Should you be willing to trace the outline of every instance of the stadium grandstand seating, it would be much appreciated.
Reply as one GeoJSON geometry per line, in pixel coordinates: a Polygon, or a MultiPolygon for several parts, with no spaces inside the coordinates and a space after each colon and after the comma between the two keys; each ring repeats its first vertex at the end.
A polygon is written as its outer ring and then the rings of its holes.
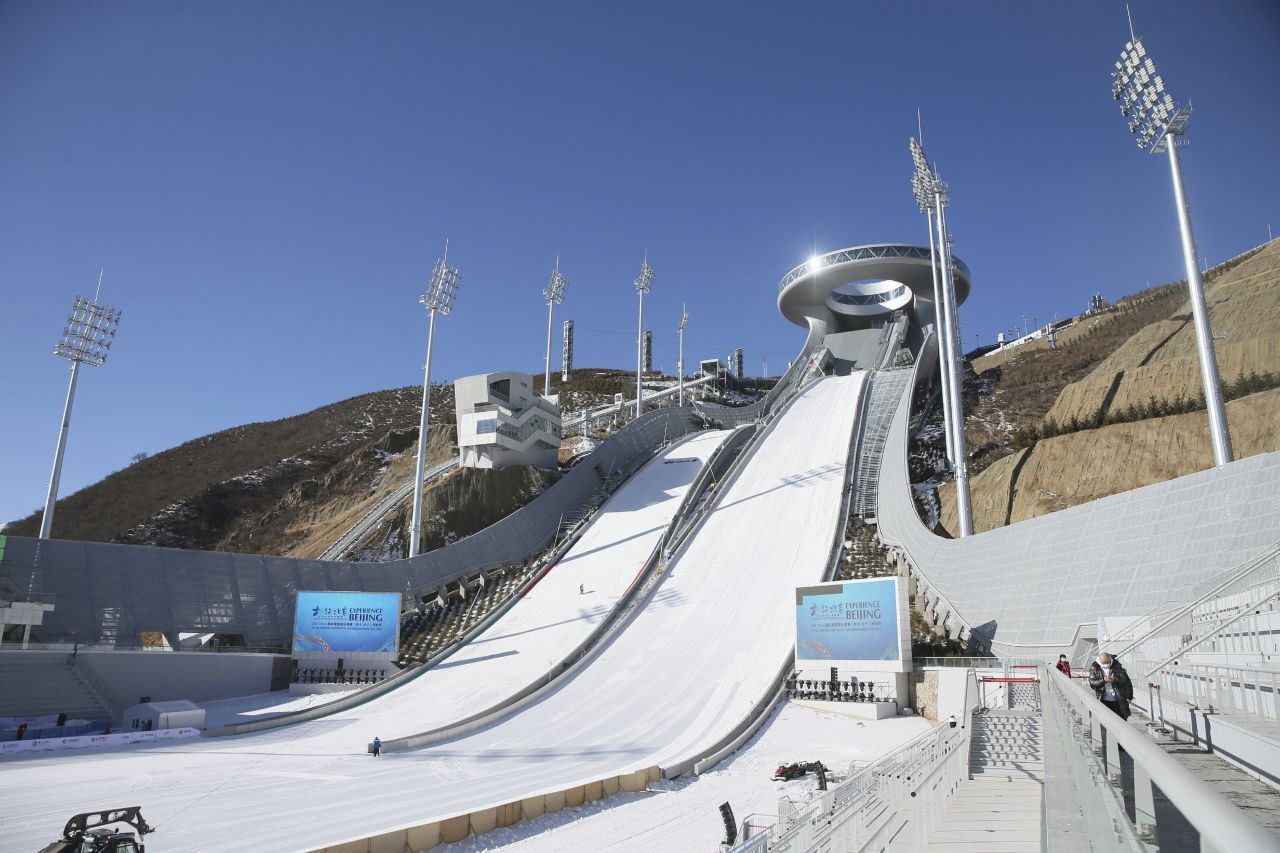
{"type": "Polygon", "coordinates": [[[16,653],[0,655],[0,684],[4,684],[4,690],[0,691],[0,717],[23,717],[65,713],[69,719],[108,720],[113,717],[110,707],[99,695],[75,667],[69,655],[16,653]]]}
{"type": "Polygon", "coordinates": [[[411,612],[402,623],[400,655],[397,662],[402,666],[426,661],[431,655],[457,641],[496,607],[509,600],[531,574],[533,566],[514,569],[505,569],[490,575],[481,574],[462,583],[451,584],[434,595],[423,596],[427,603],[419,610],[411,612]]]}

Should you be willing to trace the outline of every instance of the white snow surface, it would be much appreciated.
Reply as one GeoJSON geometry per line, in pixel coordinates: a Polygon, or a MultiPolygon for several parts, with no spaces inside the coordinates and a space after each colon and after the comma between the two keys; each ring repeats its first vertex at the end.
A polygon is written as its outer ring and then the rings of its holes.
{"type": "MultiPolygon", "coordinates": [[[[356,715],[339,714],[325,721],[332,727],[336,719],[349,719],[358,725],[344,727],[345,747],[358,748],[376,736],[388,740],[444,726],[505,700],[557,664],[605,618],[643,566],[703,465],[728,436],[729,431],[708,431],[673,443],[632,477],[602,506],[574,546],[499,622],[412,682],[369,704],[356,715]]],[[[238,721],[251,720],[264,713],[259,702],[249,703],[238,721]]],[[[309,706],[284,695],[278,712],[309,706]]],[[[229,700],[217,709],[221,720],[241,700],[229,700]]]]}
{"type": "Polygon", "coordinates": [[[706,774],[657,783],[644,793],[624,793],[478,836],[436,848],[443,853],[474,853],[501,850],[541,853],[568,851],[694,851],[713,853],[725,834],[718,810],[721,803],[729,802],[738,823],[752,814],[776,816],[780,799],[787,798],[798,804],[818,796],[817,779],[813,773],[792,781],[772,781],[777,766],[800,761],[821,761],[831,772],[830,779],[846,777],[853,763],[860,767],[924,733],[935,724],[915,715],[866,721],[786,703],[775,709],[768,722],[743,748],[706,774]]]}
{"type": "MultiPolygon", "coordinates": [[[[838,532],[841,491],[863,374],[821,380],[804,391],[773,423],[687,548],[673,561],[653,600],[582,670],[521,712],[469,735],[423,749],[371,758],[364,745],[375,734],[387,739],[427,729],[485,706],[485,697],[510,688],[493,662],[554,660],[543,644],[558,627],[541,615],[522,623],[518,608],[452,660],[384,697],[321,720],[244,736],[99,750],[71,757],[34,754],[6,760],[0,778],[0,850],[38,849],[76,812],[118,805],[140,805],[157,832],[147,840],[152,851],[306,850],[447,817],[615,775],[701,755],[732,729],[766,690],[793,646],[792,587],[819,580],[838,532]]],[[[585,632],[633,577],[644,557],[611,552],[663,526],[645,513],[664,498],[655,494],[624,511],[622,503],[596,520],[635,515],[594,549],[583,543],[531,591],[528,602],[570,603],[562,622],[585,632]],[[579,596],[578,583],[588,584],[590,596],[579,596]]],[[[650,464],[655,470],[694,468],[667,458],[650,464]]],[[[692,456],[692,442],[669,449],[667,457],[692,456]]]]}

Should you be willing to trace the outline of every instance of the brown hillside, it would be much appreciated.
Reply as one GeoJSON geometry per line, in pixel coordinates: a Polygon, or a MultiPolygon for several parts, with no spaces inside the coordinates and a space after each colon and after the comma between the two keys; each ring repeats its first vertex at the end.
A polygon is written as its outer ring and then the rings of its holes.
{"type": "MultiPolygon", "coordinates": [[[[1056,422],[1087,421],[1155,398],[1169,400],[1181,396],[1190,398],[1202,394],[1202,384],[1189,303],[1184,299],[1171,317],[1140,330],[1086,376],[1064,388],[1047,415],[1056,422]]],[[[1224,382],[1252,373],[1280,372],[1280,247],[1277,240],[1205,286],[1220,375],[1224,382]]]]}
{"type": "MultiPolygon", "coordinates": [[[[318,555],[389,492],[413,477],[421,388],[410,387],[366,394],[279,421],[249,424],[200,438],[146,458],[58,502],[55,534],[58,538],[311,557],[318,555]]],[[[561,393],[566,411],[600,406],[634,387],[634,374],[608,369],[582,368],[565,384],[553,373],[552,392],[561,393]]],[[[453,453],[454,400],[451,383],[432,388],[431,464],[453,453]]],[[[5,532],[19,536],[36,536],[41,518],[39,512],[10,526],[5,532]]],[[[393,523],[375,534],[383,538],[394,537],[393,523]]],[[[530,484],[517,490],[527,496],[543,486],[530,484]]],[[[459,531],[440,532],[442,542],[459,531]]]]}
{"type": "MultiPolygon", "coordinates": [[[[58,538],[108,542],[165,511],[168,507],[236,478],[263,479],[274,489],[287,489],[302,479],[314,479],[358,447],[374,442],[392,429],[416,425],[421,399],[421,390],[411,387],[365,394],[282,420],[244,425],[199,438],[151,456],[57,502],[55,533],[58,538]],[[273,475],[261,469],[278,466],[283,469],[273,475]]],[[[433,392],[433,416],[439,424],[453,422],[452,386],[441,386],[433,392]]],[[[20,536],[37,536],[41,512],[12,524],[5,532],[20,536]]],[[[234,512],[236,484],[230,484],[210,507],[214,512],[234,512]]]]}
{"type": "MultiPolygon", "coordinates": [[[[981,532],[1157,482],[1161,482],[1212,467],[1213,461],[1205,413],[1201,411],[1087,430],[1043,440],[995,463],[970,480],[974,532],[981,532]]],[[[1226,404],[1232,442],[1237,459],[1280,449],[1280,388],[1238,399],[1226,404]]],[[[953,483],[947,483],[938,491],[942,506],[941,525],[952,536],[958,531],[953,483]]]]}

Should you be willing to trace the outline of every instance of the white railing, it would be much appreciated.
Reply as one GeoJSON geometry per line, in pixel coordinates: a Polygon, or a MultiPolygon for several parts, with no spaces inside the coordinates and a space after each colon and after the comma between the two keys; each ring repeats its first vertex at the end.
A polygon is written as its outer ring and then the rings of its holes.
{"type": "Polygon", "coordinates": [[[954,727],[944,722],[898,749],[861,768],[850,766],[848,778],[813,800],[797,807],[785,799],[780,802],[780,815],[772,816],[753,814],[742,820],[740,840],[733,853],[752,851],[799,853],[820,850],[864,851],[880,849],[907,825],[921,844],[942,817],[949,799],[962,781],[968,778],[969,750],[973,713],[980,700],[976,673],[970,669],[966,682],[963,717],[954,727]]]}
{"type": "Polygon", "coordinates": [[[1154,743],[1149,736],[1103,705],[1079,679],[1070,679],[1055,671],[1046,671],[1041,678],[1046,687],[1046,701],[1054,702],[1080,749],[1068,752],[1068,761],[1086,763],[1102,772],[1096,784],[1110,788],[1118,803],[1117,814],[1125,813],[1125,790],[1131,787],[1133,796],[1133,825],[1128,826],[1132,850],[1148,850],[1159,838],[1153,780],[1157,780],[1160,791],[1200,835],[1200,849],[1203,853],[1237,851],[1256,853],[1280,853],[1280,840],[1233,803],[1154,743]],[[1131,770],[1125,771],[1120,758],[1122,749],[1132,761],[1131,770]]]}
{"type": "Polygon", "coordinates": [[[1200,586],[1207,591],[1161,620],[1151,629],[1125,646],[1120,653],[1131,657],[1130,670],[1162,700],[1167,699],[1193,707],[1231,713],[1244,722],[1273,726],[1280,724],[1280,710],[1275,696],[1280,676],[1280,639],[1280,542],[1238,566],[1200,586]]]}
{"type": "Polygon", "coordinates": [[[1247,597],[1250,590],[1268,582],[1280,582],[1280,542],[1277,542],[1237,566],[1226,570],[1202,585],[1205,591],[1158,622],[1155,626],[1120,649],[1111,651],[1114,656],[1125,656],[1141,646],[1154,640],[1174,636],[1187,636],[1190,643],[1195,612],[1214,601],[1230,599],[1243,594],[1247,597]]]}

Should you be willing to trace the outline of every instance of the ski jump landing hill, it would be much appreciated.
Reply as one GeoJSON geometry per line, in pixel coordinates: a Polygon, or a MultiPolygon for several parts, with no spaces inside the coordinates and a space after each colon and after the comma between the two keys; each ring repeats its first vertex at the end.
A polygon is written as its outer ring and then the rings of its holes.
{"type": "Polygon", "coordinates": [[[809,383],[766,428],[719,490],[697,531],[676,550],[646,605],[578,671],[516,714],[500,718],[471,734],[372,761],[363,746],[375,734],[386,740],[413,733],[470,710],[492,681],[527,679],[547,641],[529,637],[557,630],[557,621],[588,622],[631,577],[640,556],[662,529],[690,474],[712,452],[724,433],[707,433],[675,445],[646,467],[599,515],[600,537],[589,535],[451,668],[448,661],[390,695],[331,718],[239,737],[202,739],[173,748],[77,753],[73,773],[64,758],[35,755],[8,760],[2,784],[7,805],[0,829],[5,845],[21,849],[38,841],[49,815],[95,807],[105,790],[147,804],[148,818],[174,849],[313,849],[376,836],[405,842],[413,831],[446,838],[508,820],[512,808],[525,815],[573,798],[680,773],[735,734],[771,691],[792,650],[792,587],[822,579],[843,528],[842,498],[866,375],[859,373],[809,383]],[[596,597],[583,602],[579,582],[596,597]],[[509,670],[511,658],[529,660],[509,670]]]}

